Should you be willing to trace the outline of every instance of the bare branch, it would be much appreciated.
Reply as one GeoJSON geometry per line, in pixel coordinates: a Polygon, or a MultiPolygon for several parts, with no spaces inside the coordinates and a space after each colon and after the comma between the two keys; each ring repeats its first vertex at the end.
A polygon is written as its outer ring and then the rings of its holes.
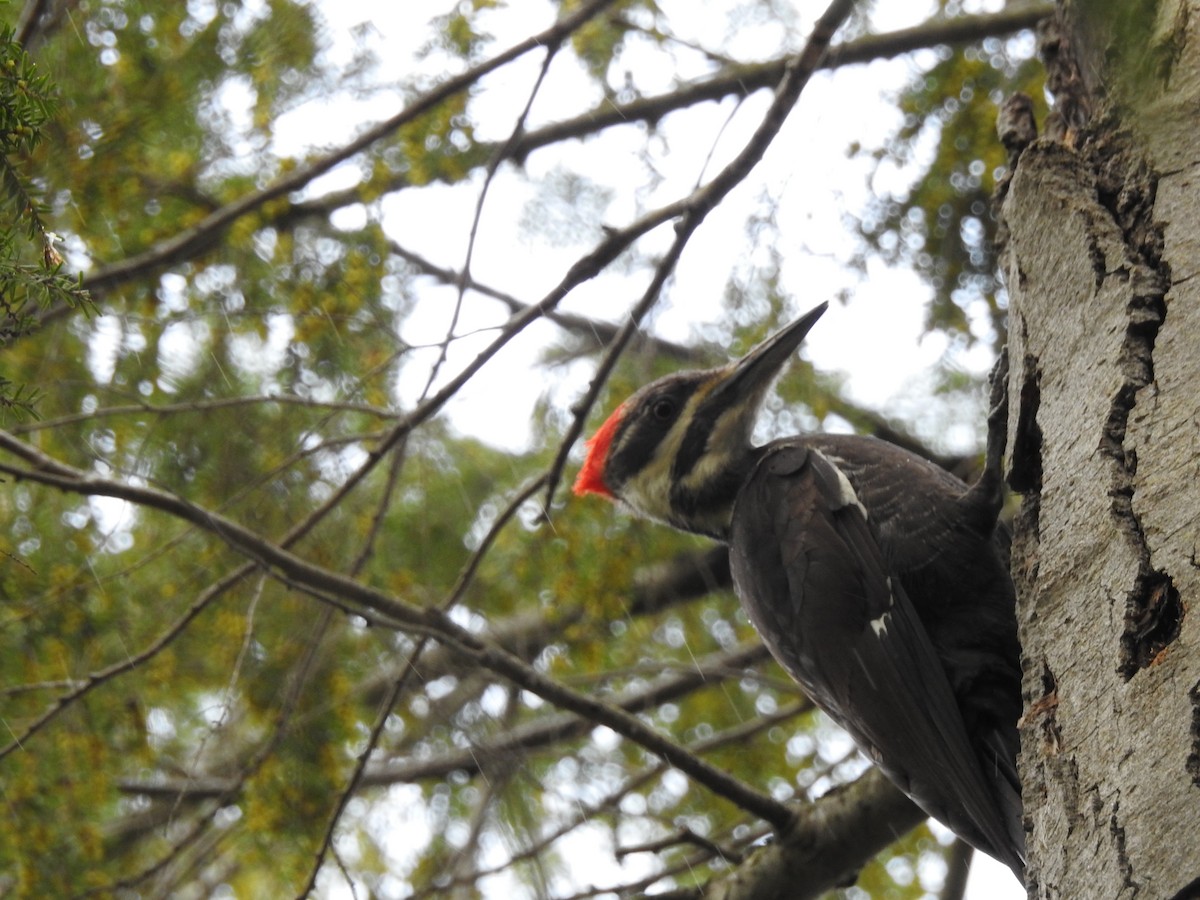
{"type": "Polygon", "coordinates": [[[948,855],[948,871],[939,896],[939,900],[963,900],[971,865],[975,851],[971,845],[959,838],[955,838],[948,855]]]}
{"type": "Polygon", "coordinates": [[[290,172],[263,189],[247,195],[207,216],[194,226],[140,254],[95,270],[84,277],[84,287],[96,294],[128,281],[196,257],[211,249],[234,221],[259,209],[269,202],[302,189],[315,179],[432,109],[448,98],[464,91],[484,76],[532,50],[559,43],[568,35],[611,4],[614,0],[589,0],[545,30],[522,41],[484,62],[450,78],[390,118],[368,129],[361,135],[340,148],[290,172]]]}
{"type": "MultiPolygon", "coordinates": [[[[302,189],[308,183],[474,83],[484,75],[539,46],[557,43],[614,0],[593,0],[542,33],[445,82],[387,120],[381,122],[341,148],[289,173],[269,186],[212,212],[196,225],[134,257],[97,268],[84,278],[84,287],[96,295],[124,282],[200,256],[212,248],[232,222],[261,208],[270,201],[302,189]]],[[[777,87],[783,79],[788,59],[736,66],[716,76],[668,94],[617,104],[609,102],[581,116],[525,133],[510,145],[508,156],[519,161],[539,147],[635,121],[656,121],[671,111],[728,96],[743,96],[760,89],[777,87]]],[[[829,68],[899,55],[916,49],[948,43],[962,43],[1030,28],[1053,11],[1049,5],[1040,4],[993,14],[941,20],[887,34],[867,36],[834,48],[820,66],[829,68]]],[[[359,187],[294,206],[276,216],[282,221],[363,201],[359,187]]],[[[38,317],[44,322],[64,314],[68,309],[53,309],[38,317]]],[[[404,175],[383,189],[392,191],[409,185],[404,175]]],[[[478,147],[488,153],[486,144],[478,147]]]]}
{"type": "MultiPolygon", "coordinates": [[[[573,715],[561,714],[543,717],[523,725],[511,728],[492,741],[430,759],[391,762],[367,771],[362,783],[374,786],[443,778],[456,771],[471,775],[483,773],[493,765],[502,768],[529,751],[567,740],[582,737],[595,727],[596,722],[573,715]]],[[[745,668],[765,660],[768,655],[762,644],[757,642],[729,653],[716,654],[699,661],[694,669],[665,679],[611,700],[612,705],[631,713],[637,713],[680,698],[705,685],[717,684],[745,668]]]]}
{"type": "Polygon", "coordinates": [[[683,900],[701,900],[706,897],[723,900],[807,900],[852,880],[867,861],[927,817],[877,769],[872,768],[854,783],[831,791],[801,811],[792,829],[782,835],[777,842],[758,848],[740,867],[697,888],[662,893],[655,896],[683,900]]]}
{"type": "MultiPolygon", "coordinates": [[[[309,628],[309,638],[302,653],[287,675],[271,731],[254,754],[242,768],[225,793],[177,839],[173,841],[163,855],[132,874],[111,884],[88,890],[82,896],[107,895],[139,884],[163,872],[187,848],[198,844],[209,833],[209,828],[220,809],[241,792],[246,782],[257,773],[273,753],[289,730],[294,710],[311,672],[328,620],[320,616],[309,628]]],[[[226,833],[210,836],[211,840],[221,840],[226,833]]]]}
{"type": "MultiPolygon", "coordinates": [[[[400,760],[366,767],[358,783],[363,788],[441,779],[458,772],[471,776],[505,770],[529,752],[585,736],[597,723],[568,713],[542,716],[524,724],[511,727],[493,739],[431,758],[400,760]]],[[[730,652],[713,654],[697,662],[695,667],[612,699],[612,705],[627,712],[638,713],[681,698],[702,687],[715,686],[728,679],[740,676],[750,667],[764,661],[769,656],[763,645],[758,641],[730,652]]],[[[120,783],[122,792],[140,794],[173,794],[203,797],[225,784],[225,780],[202,776],[184,779],[127,780],[120,783]]],[[[755,730],[760,726],[759,720],[753,720],[755,730]]],[[[805,700],[803,709],[812,708],[805,700]]]]}
{"type": "Polygon", "coordinates": [[[22,480],[30,480],[72,493],[115,497],[189,521],[223,540],[285,583],[326,602],[351,604],[358,609],[380,614],[382,623],[434,637],[441,643],[547,701],[609,728],[660,756],[709,789],[780,828],[788,827],[792,814],[785,805],[695,757],[633,715],[604,702],[572,690],[541,673],[511,653],[457,624],[443,610],[416,606],[307,561],[228,518],[169,493],[95,477],[55,460],[0,430],[0,448],[28,462],[29,468],[0,461],[0,471],[22,480]]]}
{"type": "Polygon", "coordinates": [[[68,707],[94,689],[136,668],[159,653],[184,632],[191,622],[219,596],[244,576],[244,568],[219,580],[207,589],[173,622],[153,641],[137,653],[130,654],[112,665],[88,674],[86,678],[70,682],[69,690],[56,697],[45,711],[24,726],[19,733],[14,733],[12,741],[0,748],[0,760],[19,748],[68,707]]]}
{"type": "Polygon", "coordinates": [[[853,7],[853,0],[834,0],[817,21],[802,51],[787,61],[772,102],[759,125],[740,152],[707,184],[697,189],[684,201],[681,219],[675,225],[676,237],[655,272],[650,284],[601,362],[585,397],[573,407],[575,416],[563,439],[550,471],[546,493],[546,507],[550,506],[570,450],[581,434],[587,417],[625,346],[645,315],[657,300],[661,289],[693,232],[730,191],[748,176],[771,144],[827,50],[834,35],[853,7]]]}
{"type": "MultiPolygon", "coordinates": [[[[565,140],[576,139],[633,122],[655,123],[669,113],[726,97],[745,97],[757,91],[776,88],[782,79],[788,58],[752,63],[729,63],[711,78],[691,83],[665,94],[636,98],[623,102],[610,98],[586,113],[526,132],[512,149],[512,158],[519,163],[533,151],[565,140]]],[[[1005,8],[999,13],[936,19],[914,27],[877,35],[868,35],[831,47],[817,69],[827,70],[894,57],[928,47],[961,44],[1011,34],[1035,27],[1038,22],[1053,14],[1053,4],[1035,3],[1027,6],[1005,8]]],[[[363,187],[357,186],[293,204],[274,222],[282,228],[299,219],[328,216],[333,210],[363,201],[363,187]]],[[[399,174],[388,183],[371,185],[373,195],[411,187],[407,175],[399,174]]],[[[478,144],[479,152],[491,154],[494,145],[478,144]]]]}
{"type": "Polygon", "coordinates": [[[531,108],[543,85],[550,66],[560,49],[565,33],[546,45],[546,53],[533,86],[507,140],[494,151],[486,166],[483,183],[478,196],[467,238],[466,256],[456,282],[457,294],[452,317],[444,339],[439,346],[439,355],[430,368],[426,383],[420,395],[421,401],[425,398],[435,381],[446,358],[447,350],[456,330],[465,297],[485,201],[500,165],[509,154],[523,133],[531,108]]]}
{"type": "Polygon", "coordinates": [[[394,419],[397,411],[369,404],[346,401],[324,401],[288,394],[270,395],[240,396],[210,399],[200,399],[172,404],[134,403],[110,407],[101,407],[92,411],[15,424],[10,430],[12,434],[27,434],[109,417],[132,415],[176,415],[256,405],[274,404],[299,406],[335,412],[351,412],[386,419],[394,419]]]}
{"type": "MultiPolygon", "coordinates": [[[[545,314],[544,318],[594,345],[603,345],[613,341],[620,328],[613,324],[570,313],[552,311],[545,314]]],[[[390,245],[391,251],[408,262],[420,271],[448,285],[455,285],[463,278],[462,274],[437,265],[418,254],[392,241],[390,245]]],[[[696,362],[708,357],[706,352],[642,333],[637,336],[645,341],[653,350],[684,362],[696,362]]],[[[529,305],[513,296],[481,283],[468,275],[465,282],[470,289],[504,304],[512,314],[526,310],[529,305]]]]}
{"type": "MultiPolygon", "coordinates": [[[[668,113],[704,102],[720,100],[732,96],[744,97],[759,90],[776,89],[784,77],[789,61],[787,57],[764,62],[732,65],[711,78],[683,86],[669,93],[634,99],[624,103],[605,103],[577,117],[561,121],[528,133],[515,152],[518,160],[539,148],[630,122],[656,122],[668,113]]],[[[1040,3],[1027,7],[1006,9],[1000,13],[935,20],[910,28],[879,35],[868,35],[830,48],[818,69],[834,69],[847,65],[894,57],[923,48],[945,44],[959,44],[1029,29],[1054,12],[1051,4],[1040,3]]]]}
{"type": "MultiPolygon", "coordinates": [[[[508,860],[491,868],[476,871],[445,886],[450,887],[458,883],[470,884],[485,876],[505,870],[514,863],[533,858],[565,835],[617,805],[623,797],[641,788],[664,772],[668,766],[660,762],[630,777],[620,786],[595,803],[579,808],[574,816],[517,853],[508,860]]],[[[763,731],[811,710],[813,706],[806,698],[781,708],[775,713],[754,719],[705,739],[688,745],[689,751],[699,755],[730,744],[740,745],[763,731]]],[[[761,837],[761,830],[752,828],[741,842],[747,844],[761,837]]]]}
{"type": "MultiPolygon", "coordinates": [[[[338,797],[306,883],[298,896],[304,898],[313,891],[326,854],[331,852],[338,823],[350,799],[362,784],[366,783],[366,769],[371,756],[377,746],[388,718],[403,692],[429,642],[423,637],[413,649],[379,709],[366,744],[358,756],[353,772],[338,797]]],[[[494,523],[463,569],[456,583],[441,607],[444,612],[457,605],[472,582],[480,563],[495,539],[527,499],[540,488],[542,481],[540,477],[517,493],[494,523]]]]}

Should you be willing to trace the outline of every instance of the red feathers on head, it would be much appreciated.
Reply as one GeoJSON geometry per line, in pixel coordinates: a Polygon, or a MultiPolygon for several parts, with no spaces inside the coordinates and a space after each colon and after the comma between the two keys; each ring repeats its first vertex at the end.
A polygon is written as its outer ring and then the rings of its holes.
{"type": "Polygon", "coordinates": [[[573,486],[573,490],[576,495],[595,493],[611,498],[615,496],[602,479],[613,437],[624,415],[624,406],[617,408],[591,438],[586,441],[587,453],[584,463],[573,486]]]}

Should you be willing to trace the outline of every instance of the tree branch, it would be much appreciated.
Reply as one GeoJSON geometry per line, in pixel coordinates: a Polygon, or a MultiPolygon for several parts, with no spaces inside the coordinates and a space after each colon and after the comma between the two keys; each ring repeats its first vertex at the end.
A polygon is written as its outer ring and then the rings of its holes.
{"type": "MultiPolygon", "coordinates": [[[[757,91],[776,88],[782,78],[788,57],[757,63],[731,63],[709,79],[687,84],[672,92],[620,102],[609,98],[587,113],[526,132],[512,148],[512,158],[519,162],[533,151],[563,141],[593,135],[608,128],[635,122],[655,123],[669,113],[703,103],[733,96],[744,97],[757,91]]],[[[890,58],[932,46],[960,44],[1013,33],[1031,28],[1055,11],[1051,3],[1035,3],[1026,7],[1005,9],[1000,13],[932,20],[921,25],[878,35],[868,35],[831,47],[817,69],[832,70],[843,66],[890,58]]],[[[363,186],[355,186],[294,204],[274,221],[280,228],[307,217],[327,217],[333,210],[363,201],[363,186]]],[[[387,183],[370,185],[373,196],[412,186],[406,175],[400,173],[387,183]]],[[[479,153],[492,154],[494,144],[476,144],[479,153]]]]}
{"type": "MultiPolygon", "coordinates": [[[[619,326],[606,322],[575,314],[552,311],[543,315],[546,319],[592,344],[603,345],[613,341],[619,330],[619,326]]],[[[462,278],[462,274],[438,265],[393,241],[389,241],[391,252],[403,259],[419,271],[447,285],[457,285],[462,278]]],[[[654,351],[685,362],[695,363],[708,356],[703,351],[639,332],[639,338],[645,340],[654,351]]],[[[511,313],[523,312],[528,308],[528,304],[507,293],[478,282],[468,274],[465,281],[466,286],[480,294],[496,300],[505,305],[511,313]]]]}
{"type": "MultiPolygon", "coordinates": [[[[402,760],[378,766],[365,774],[363,784],[374,786],[441,778],[457,771],[472,775],[484,773],[492,765],[506,766],[506,760],[518,758],[525,752],[583,736],[595,728],[595,722],[574,715],[560,714],[546,717],[510,729],[494,740],[427,760],[402,760]]],[[[695,667],[609,701],[612,705],[629,713],[638,713],[678,699],[704,686],[717,684],[766,659],[769,655],[761,642],[757,642],[728,653],[718,653],[697,661],[695,667]]]]}
{"type": "MultiPolygon", "coordinates": [[[[285,581],[324,600],[340,598],[385,615],[394,625],[432,636],[549,701],[603,723],[661,756],[715,791],[779,827],[785,827],[791,816],[784,806],[697,759],[632,716],[567,689],[536,672],[523,661],[458,626],[441,610],[417,607],[364,586],[340,574],[315,566],[233,521],[166,492],[98,478],[58,462],[4,433],[0,444],[34,468],[3,467],[12,474],[76,493],[108,495],[180,517],[214,534],[285,581]]],[[[537,315],[554,307],[564,294],[561,289],[591,277],[638,234],[660,223],[669,212],[681,214],[675,240],[630,319],[619,336],[592,385],[591,403],[642,315],[649,310],[688,239],[710,211],[751,171],[781,126],[852,5],[852,0],[835,0],[817,23],[803,51],[790,61],[765,118],[740,154],[708,183],[678,204],[672,204],[618,232],[613,232],[597,249],[574,264],[561,285],[540,303],[513,317],[492,345],[437,393],[422,403],[395,428],[337,494],[342,496],[419,423],[439,409],[498,349],[537,315]]],[[[581,408],[549,475],[548,497],[552,494],[569,449],[580,431],[590,403],[581,408]]]]}
{"type": "Polygon", "coordinates": [[[53,429],[82,422],[89,422],[108,417],[130,415],[170,415],[194,413],[253,405],[269,404],[290,405],[335,412],[351,412],[382,419],[396,419],[396,410],[369,404],[349,401],[325,401],[288,394],[272,394],[189,400],[185,402],[158,405],[142,402],[110,407],[100,407],[89,412],[84,412],[14,424],[9,431],[13,434],[24,434],[53,429]]]}
{"type": "MultiPolygon", "coordinates": [[[[366,767],[359,782],[364,788],[442,779],[457,771],[469,776],[490,775],[493,767],[502,771],[529,752],[584,736],[596,727],[596,722],[565,713],[544,716],[508,729],[495,738],[426,759],[403,759],[366,767]]],[[[630,713],[639,713],[681,698],[700,688],[717,685],[729,678],[742,676],[747,669],[767,659],[769,654],[760,641],[728,652],[714,654],[697,661],[695,667],[611,699],[612,706],[630,713]]],[[[193,778],[144,781],[140,779],[124,780],[118,785],[123,792],[153,795],[170,794],[208,796],[225,781],[201,774],[193,778]]]]}
{"type": "MultiPolygon", "coordinates": [[[[778,88],[790,60],[786,58],[734,65],[708,79],[689,84],[669,93],[636,99],[623,103],[606,102],[584,114],[529,132],[515,149],[515,158],[519,161],[535,150],[553,144],[631,122],[656,122],[669,113],[704,102],[720,100],[730,96],[745,97],[759,90],[778,88]]],[[[1029,7],[1010,9],[994,14],[935,20],[921,25],[880,35],[869,35],[830,48],[818,69],[829,70],[852,64],[890,58],[931,46],[966,43],[987,37],[1009,34],[1034,27],[1039,21],[1053,14],[1053,4],[1039,3],[1029,7]]]]}
{"type": "Polygon", "coordinates": [[[485,75],[533,50],[558,44],[572,32],[611,4],[615,0],[588,0],[547,29],[520,42],[484,62],[448,79],[393,116],[364,131],[361,135],[340,148],[290,172],[266,187],[241,198],[208,215],[194,226],[144,252],[93,271],[84,278],[84,287],[97,294],[116,285],[195,257],[209,250],[232,223],[243,216],[256,211],[271,201],[302,189],[315,179],[416,119],[450,97],[463,92],[485,75]]]}
{"type": "Polygon", "coordinates": [[[926,815],[877,769],[872,768],[854,783],[835,789],[801,810],[793,827],[776,842],[757,849],[740,867],[697,888],[655,894],[673,900],[802,900],[819,897],[827,891],[852,881],[862,866],[874,856],[925,819],[926,815]]]}
{"type": "MultiPolygon", "coordinates": [[[[95,295],[127,281],[197,257],[213,247],[227,228],[243,216],[259,211],[266,203],[302,189],[306,184],[474,84],[479,78],[537,47],[558,42],[614,1],[594,0],[549,28],[438,86],[392,117],[372,127],[341,148],[287,174],[270,185],[214,211],[192,227],[138,255],[95,269],[84,278],[84,287],[95,295]]],[[[539,147],[635,121],[654,122],[670,112],[700,103],[779,86],[789,63],[787,58],[733,67],[712,78],[668,94],[636,99],[624,104],[605,103],[587,114],[522,134],[511,144],[509,157],[519,161],[539,147]]],[[[924,47],[977,40],[1030,28],[1053,11],[1052,5],[1042,4],[986,15],[940,20],[886,34],[863,37],[832,49],[820,66],[827,69],[900,55],[924,47]]],[[[286,209],[275,218],[282,222],[295,215],[306,215],[362,201],[361,186],[286,209]]],[[[409,186],[406,176],[399,176],[385,191],[409,186]]],[[[54,309],[40,316],[44,322],[67,311],[54,309]]],[[[478,144],[480,152],[490,152],[488,144],[478,144]]],[[[373,184],[371,192],[378,194],[381,186],[373,184]]]]}
{"type": "Polygon", "coordinates": [[[834,0],[815,24],[805,46],[800,53],[788,59],[771,104],[759,125],[740,152],[705,185],[695,190],[683,203],[680,220],[675,224],[676,236],[643,295],[601,362],[585,396],[573,407],[574,417],[560,445],[547,480],[545,507],[550,507],[569,452],[582,433],[585,422],[624,348],[659,295],[661,290],[690,237],[708,215],[756,166],[776,136],[826,52],[833,37],[853,8],[854,0],[834,0]]]}
{"type": "Polygon", "coordinates": [[[516,656],[453,621],[448,614],[437,608],[421,608],[303,559],[236,522],[165,491],[95,477],[57,461],[0,430],[0,448],[26,461],[30,468],[0,461],[0,472],[72,493],[113,497],[183,519],[216,536],[285,583],[342,609],[344,604],[382,616],[380,624],[426,634],[473,661],[551,703],[606,726],[661,757],[706,787],[779,828],[786,828],[793,816],[787,806],[697,758],[631,714],[575,691],[546,676],[516,656]]]}

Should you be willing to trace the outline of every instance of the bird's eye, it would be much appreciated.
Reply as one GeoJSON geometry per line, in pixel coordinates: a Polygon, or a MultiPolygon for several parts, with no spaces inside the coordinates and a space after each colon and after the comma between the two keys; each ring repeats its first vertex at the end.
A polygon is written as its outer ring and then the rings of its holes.
{"type": "Polygon", "coordinates": [[[654,401],[651,407],[651,413],[655,420],[662,422],[667,422],[674,418],[676,410],[676,403],[672,398],[666,397],[660,397],[654,401]]]}

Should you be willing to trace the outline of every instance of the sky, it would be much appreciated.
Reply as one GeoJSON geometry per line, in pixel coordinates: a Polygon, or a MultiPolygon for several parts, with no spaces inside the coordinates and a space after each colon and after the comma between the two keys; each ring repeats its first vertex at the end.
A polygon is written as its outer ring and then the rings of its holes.
{"type": "MultiPolygon", "coordinates": [[[[911,173],[886,167],[870,178],[868,163],[845,152],[850,144],[878,145],[895,129],[898,113],[886,97],[906,81],[914,61],[904,59],[851,67],[814,78],[771,150],[753,175],[700,228],[678,267],[666,298],[651,320],[654,333],[674,341],[690,341],[719,318],[727,273],[768,260],[773,248],[786,258],[781,280],[798,313],[849,288],[850,303],[834,303],[806,342],[805,353],[820,371],[842,375],[848,395],[859,403],[917,419],[930,415],[930,369],[951,350],[943,339],[922,334],[928,289],[914,273],[874,264],[865,279],[849,272],[845,262],[854,247],[842,217],[866,204],[872,191],[901,191],[911,173]],[[748,247],[742,228],[765,190],[778,200],[779,233],[787,236],[788,247],[748,247]]],[[[533,153],[526,162],[527,179],[502,169],[490,187],[471,261],[476,279],[530,301],[538,299],[596,238],[595,222],[563,222],[564,229],[583,228],[581,239],[557,245],[522,234],[520,217],[539,214],[538,181],[552,183],[566,171],[606,174],[614,186],[645,183],[645,170],[635,151],[644,138],[616,129],[602,142],[578,142],[562,151],[533,153]]],[[[554,326],[538,323],[511,344],[451,402],[445,414],[456,429],[517,451],[528,445],[535,402],[546,386],[546,370],[531,363],[557,335],[554,326]]],[[[664,121],[658,183],[639,199],[650,204],[684,195],[703,173],[713,171],[738,150],[747,129],[756,123],[769,98],[761,93],[738,107],[726,100],[664,121]]],[[[449,0],[411,0],[389,4],[360,0],[327,0],[318,4],[330,27],[328,52],[341,59],[353,52],[355,33],[377,51],[382,81],[407,79],[433,19],[453,8],[449,0]]],[[[462,266],[481,184],[408,190],[383,202],[384,228],[400,244],[449,269],[462,266]]],[[[340,97],[302,107],[281,121],[276,138],[279,153],[322,147],[332,133],[341,141],[360,125],[395,113],[394,97],[361,101],[340,97]]],[[[532,55],[489,79],[474,104],[481,138],[505,138],[537,74],[539,57],[532,55]]],[[[618,323],[644,289],[644,279],[610,272],[575,291],[562,308],[618,323]]],[[[531,125],[578,113],[595,90],[577,68],[557,65],[533,108],[531,125]]],[[[427,283],[421,313],[406,325],[405,339],[413,345],[434,344],[445,336],[455,298],[454,290],[427,283]]],[[[522,0],[492,17],[500,49],[551,23],[552,7],[541,0],[522,0]]],[[[972,868],[968,900],[1014,900],[1025,895],[1006,868],[981,857],[972,868]]],[[[947,450],[976,447],[980,405],[938,412],[931,424],[947,450]]],[[[676,68],[664,71],[660,55],[630,61],[643,93],[662,91],[703,61],[683,57],[676,68]]],[[[585,391],[596,361],[574,363],[555,373],[555,399],[566,407],[585,391]]],[[[460,334],[497,325],[507,314],[496,302],[473,297],[465,305],[460,334]]],[[[774,29],[748,27],[727,50],[749,59],[764,57],[775,49],[774,29]]],[[[919,4],[878,4],[881,30],[916,24],[932,11],[919,4]]],[[[411,841],[420,825],[406,810],[411,801],[399,787],[383,825],[411,841]]],[[[486,331],[453,343],[444,378],[451,376],[492,339],[486,331]]],[[[625,224],[634,214],[634,199],[618,192],[606,199],[603,224],[625,224]]],[[[982,376],[992,363],[983,344],[970,351],[951,353],[952,365],[982,376]]],[[[577,858],[596,859],[597,869],[580,875],[580,882],[617,882],[621,873],[601,869],[604,853],[588,852],[586,831],[577,858]]],[[[410,403],[424,386],[420,365],[412,365],[397,388],[401,403],[410,403]]],[[[705,17],[687,16],[685,0],[661,0],[668,19],[703,29],[705,17]]],[[[357,170],[343,166],[313,186],[313,193],[353,184],[357,170]]],[[[349,210],[342,224],[352,228],[364,211],[349,210]]],[[[716,44],[721,35],[696,32],[694,40],[716,44]]],[[[495,883],[494,897],[508,897],[508,885],[495,883]]],[[[420,63],[428,73],[437,63],[436,55],[420,63]]],[[[806,17],[819,5],[797,2],[806,17]]],[[[646,242],[665,247],[666,233],[646,242]]]]}
{"type": "MultiPolygon", "coordinates": [[[[944,337],[922,334],[927,288],[913,272],[874,264],[864,280],[849,272],[845,262],[854,247],[841,217],[864,206],[871,191],[902,190],[910,174],[885,166],[868,182],[870,162],[846,155],[850,144],[879,145],[895,127],[899,113],[880,95],[905,83],[911,62],[894,59],[817,75],[759,170],[700,228],[678,267],[667,295],[651,317],[654,332],[670,340],[689,341],[720,317],[726,275],[747,262],[742,224],[765,190],[777,198],[780,231],[788,235],[783,280],[798,313],[849,288],[852,302],[833,305],[806,343],[805,353],[821,371],[842,374],[850,399],[910,419],[930,414],[929,372],[948,350],[944,337]]],[[[534,184],[559,178],[564,170],[609,173],[613,185],[642,184],[646,177],[635,151],[644,138],[612,128],[605,139],[532,154],[526,162],[527,179],[503,168],[490,187],[472,257],[472,273],[480,281],[530,300],[539,298],[599,236],[595,228],[580,241],[554,246],[519,235],[512,213],[535,214],[540,208],[534,184]]],[[[536,325],[512,344],[452,402],[446,413],[458,429],[515,451],[528,446],[528,421],[545,383],[545,370],[528,364],[557,333],[551,325],[536,325]]],[[[756,123],[769,98],[762,91],[736,110],[733,101],[711,104],[661,123],[664,146],[654,196],[668,200],[684,195],[702,173],[714,171],[738,149],[746,129],[756,123]]],[[[383,203],[384,227],[403,246],[446,268],[461,267],[479,190],[478,182],[467,189],[435,186],[401,192],[383,203]]],[[[428,38],[428,23],[451,4],[424,0],[392,5],[386,14],[364,0],[341,0],[321,5],[330,23],[334,55],[351,53],[350,36],[367,20],[383,61],[382,79],[405,76],[416,51],[428,38]]],[[[485,82],[485,97],[475,104],[480,137],[505,138],[537,72],[538,58],[532,55],[485,82]]],[[[319,117],[321,135],[338,132],[329,123],[346,117],[348,127],[395,112],[382,101],[355,103],[339,98],[320,110],[302,108],[282,122],[276,139],[281,153],[314,143],[312,122],[319,117]]],[[[608,273],[576,290],[562,308],[619,323],[645,282],[608,273]]],[[[577,113],[595,90],[577,68],[566,64],[555,67],[533,109],[530,126],[577,113]]],[[[434,344],[444,338],[454,301],[454,290],[429,283],[424,290],[440,313],[414,317],[403,336],[414,345],[434,344]]],[[[493,15],[500,48],[550,23],[550,5],[526,0],[522,15],[493,15]]],[[[965,451],[977,445],[977,423],[980,406],[928,427],[946,450],[965,451]]],[[[494,301],[469,296],[460,333],[501,323],[507,311],[494,301]]],[[[643,93],[666,90],[681,71],[662,71],[662,57],[647,55],[644,66],[632,60],[643,93]]],[[[594,360],[555,373],[563,406],[586,389],[594,360]]],[[[485,331],[454,343],[444,379],[476,356],[492,337],[485,331]]],[[[990,368],[991,353],[983,344],[952,355],[952,365],[979,376],[990,368]]],[[[633,216],[633,199],[617,194],[607,206],[604,224],[623,224],[633,216]]],[[[401,402],[411,402],[425,385],[421,365],[411,365],[399,388],[401,402]]],[[[351,184],[357,173],[347,166],[324,177],[314,192],[351,184]]],[[[751,59],[756,55],[752,28],[737,49],[751,59]]],[[[922,11],[913,5],[918,16],[885,23],[897,28],[920,20],[922,11]]],[[[642,246],[666,246],[665,229],[642,246]]],[[[347,227],[363,212],[345,212],[347,227]]],[[[767,248],[753,248],[753,255],[765,259],[767,248]]]]}

